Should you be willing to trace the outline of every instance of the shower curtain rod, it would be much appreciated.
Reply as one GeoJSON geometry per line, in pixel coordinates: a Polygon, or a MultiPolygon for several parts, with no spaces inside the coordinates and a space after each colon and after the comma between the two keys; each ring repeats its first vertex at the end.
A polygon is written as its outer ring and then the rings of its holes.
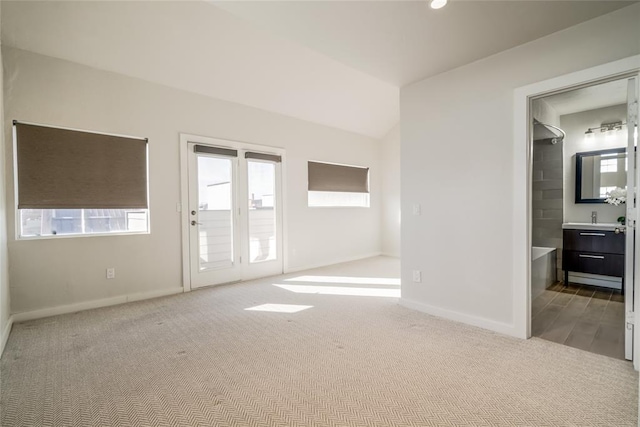
{"type": "Polygon", "coordinates": [[[566,133],[560,128],[553,125],[543,123],[539,121],[534,119],[534,125],[538,124],[546,127],[555,130],[561,134],[561,136],[557,136],[556,139],[561,139],[562,141],[566,137],[566,133]]]}

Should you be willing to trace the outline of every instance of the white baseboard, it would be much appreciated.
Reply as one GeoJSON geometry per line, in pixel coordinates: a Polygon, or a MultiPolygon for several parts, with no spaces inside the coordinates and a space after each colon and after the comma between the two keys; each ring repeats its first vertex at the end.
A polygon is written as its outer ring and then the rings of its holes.
{"type": "Polygon", "coordinates": [[[8,319],[7,325],[5,327],[0,338],[0,359],[2,356],[7,342],[13,325],[14,319],[13,315],[12,317],[11,315],[8,319]]]}
{"type": "Polygon", "coordinates": [[[466,314],[422,303],[404,298],[400,298],[399,305],[422,312],[432,315],[455,321],[471,325],[503,334],[516,337],[520,337],[512,324],[508,324],[476,316],[466,314]]]}
{"type": "Polygon", "coordinates": [[[388,253],[383,251],[380,255],[389,257],[394,258],[400,259],[401,258],[400,254],[392,253],[388,253]]]}
{"type": "Polygon", "coordinates": [[[605,276],[583,273],[575,273],[569,272],[569,282],[576,283],[585,284],[589,285],[615,289],[620,290],[622,285],[622,279],[613,277],[605,276]]]}
{"type": "Polygon", "coordinates": [[[368,254],[362,255],[334,260],[327,262],[304,266],[302,267],[289,267],[285,269],[285,274],[298,272],[301,271],[319,268],[330,266],[332,265],[346,263],[374,257],[381,256],[382,255],[381,251],[368,254]]]}
{"type": "Polygon", "coordinates": [[[181,293],[183,293],[183,287],[181,287],[137,293],[96,300],[87,301],[78,303],[54,307],[31,311],[16,313],[12,314],[13,322],[17,323],[41,318],[87,310],[97,308],[121,304],[129,302],[144,300],[181,293]]]}

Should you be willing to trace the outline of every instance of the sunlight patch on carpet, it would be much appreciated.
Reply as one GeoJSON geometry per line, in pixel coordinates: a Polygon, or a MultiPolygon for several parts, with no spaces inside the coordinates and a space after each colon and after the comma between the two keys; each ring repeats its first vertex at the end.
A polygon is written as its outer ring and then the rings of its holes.
{"type": "Polygon", "coordinates": [[[330,283],[361,284],[382,285],[391,285],[400,286],[401,282],[399,278],[387,278],[365,277],[356,277],[334,276],[300,276],[287,279],[284,281],[305,282],[330,283]]]}
{"type": "Polygon", "coordinates": [[[368,288],[344,287],[321,286],[307,285],[299,285],[275,284],[274,286],[296,293],[331,295],[354,296],[390,297],[393,298],[400,298],[400,289],[368,288]]]}
{"type": "Polygon", "coordinates": [[[266,312],[289,313],[296,313],[313,307],[314,306],[304,305],[280,304],[264,304],[244,309],[247,311],[261,311],[266,312]]]}

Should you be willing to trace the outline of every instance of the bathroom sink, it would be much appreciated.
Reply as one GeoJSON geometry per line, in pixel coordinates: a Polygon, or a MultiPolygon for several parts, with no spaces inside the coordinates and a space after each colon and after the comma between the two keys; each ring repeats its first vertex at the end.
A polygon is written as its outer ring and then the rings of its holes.
{"type": "Polygon", "coordinates": [[[563,223],[562,226],[563,229],[574,229],[593,230],[610,231],[614,231],[617,229],[624,230],[625,226],[621,225],[618,223],[599,223],[595,224],[589,223],[585,223],[569,222],[567,223],[563,223]]]}

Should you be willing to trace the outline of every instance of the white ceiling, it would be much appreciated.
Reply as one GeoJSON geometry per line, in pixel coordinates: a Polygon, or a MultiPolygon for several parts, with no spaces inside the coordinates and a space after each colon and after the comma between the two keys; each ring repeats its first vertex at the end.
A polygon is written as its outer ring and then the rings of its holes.
{"type": "Polygon", "coordinates": [[[627,103],[627,79],[623,79],[588,87],[561,93],[543,98],[560,116],[570,114],[623,104],[627,103]]]}
{"type": "Polygon", "coordinates": [[[26,1],[14,2],[2,1],[2,44],[68,60],[185,90],[377,138],[384,136],[399,120],[398,88],[354,69],[303,46],[267,32],[206,2],[140,2],[26,1]]]}
{"type": "Polygon", "coordinates": [[[474,1],[452,0],[443,10],[430,10],[424,2],[398,1],[233,1],[218,3],[198,1],[157,2],[85,1],[68,2],[2,1],[2,44],[72,61],[196,93],[378,138],[384,136],[399,120],[399,87],[406,84],[526,42],[614,10],[630,3],[613,1],[474,1]]]}
{"type": "Polygon", "coordinates": [[[485,1],[453,0],[441,10],[432,10],[425,1],[216,1],[214,4],[270,31],[287,37],[363,72],[400,87],[550,34],[628,5],[634,2],[610,1],[485,1]]]}

